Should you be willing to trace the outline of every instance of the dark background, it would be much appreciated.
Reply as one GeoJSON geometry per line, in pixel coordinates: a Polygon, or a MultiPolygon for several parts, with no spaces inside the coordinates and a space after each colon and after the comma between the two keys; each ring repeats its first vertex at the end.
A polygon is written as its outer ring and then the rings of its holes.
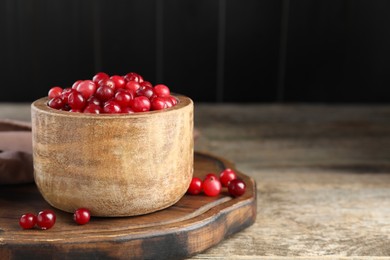
{"type": "Polygon", "coordinates": [[[182,93],[200,102],[286,102],[359,103],[384,103],[390,101],[390,1],[384,0],[171,0],[0,0],[0,66],[1,88],[0,101],[15,102],[29,102],[46,95],[50,87],[55,85],[70,86],[75,80],[91,78],[98,71],[121,75],[131,71],[139,73],[154,84],[163,83],[169,86],[173,92],[182,93]]]}

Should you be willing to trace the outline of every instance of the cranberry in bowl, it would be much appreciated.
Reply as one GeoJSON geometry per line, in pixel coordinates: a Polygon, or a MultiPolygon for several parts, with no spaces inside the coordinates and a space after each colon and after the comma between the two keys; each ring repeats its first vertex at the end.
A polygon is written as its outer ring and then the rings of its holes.
{"type": "Polygon", "coordinates": [[[116,217],[141,215],[164,209],[176,203],[186,193],[193,175],[193,100],[183,95],[171,95],[178,101],[175,105],[167,108],[143,112],[121,113],[105,113],[73,112],[48,106],[50,97],[41,98],[33,102],[31,106],[34,174],[35,183],[45,200],[54,207],[71,213],[80,208],[88,208],[92,216],[116,217]]]}

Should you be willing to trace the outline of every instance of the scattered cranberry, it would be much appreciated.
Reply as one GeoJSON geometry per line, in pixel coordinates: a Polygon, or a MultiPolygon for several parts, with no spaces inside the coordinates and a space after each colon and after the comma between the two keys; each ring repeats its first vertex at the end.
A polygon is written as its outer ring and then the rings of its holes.
{"type": "Polygon", "coordinates": [[[83,113],[98,114],[99,114],[103,111],[102,110],[100,106],[93,103],[91,103],[87,105],[83,111],[83,113]]]}
{"type": "Polygon", "coordinates": [[[56,221],[56,216],[53,210],[48,209],[46,210],[40,211],[37,216],[37,224],[40,229],[44,230],[49,229],[53,227],[56,221]]]}
{"type": "Polygon", "coordinates": [[[216,196],[220,194],[223,188],[227,188],[228,193],[233,197],[237,197],[243,195],[246,189],[246,185],[244,181],[238,177],[234,170],[229,168],[226,168],[220,172],[219,176],[213,172],[209,173],[204,177],[203,181],[197,177],[193,177],[187,191],[188,194],[195,195],[199,194],[203,191],[206,196],[216,196]]]}
{"type": "Polygon", "coordinates": [[[154,87],[154,92],[157,96],[162,97],[169,97],[170,95],[170,91],[168,87],[166,85],[162,84],[159,84],[154,87]]]}
{"type": "Polygon", "coordinates": [[[212,177],[213,178],[218,178],[218,176],[214,173],[208,173],[205,177],[205,179],[212,177]]]}
{"type": "Polygon", "coordinates": [[[244,194],[246,189],[246,185],[244,181],[240,179],[233,179],[235,180],[231,180],[228,185],[228,191],[231,196],[236,197],[240,196],[244,194]]]}
{"type": "Polygon", "coordinates": [[[227,187],[229,182],[237,178],[236,173],[232,170],[233,169],[227,168],[221,172],[219,177],[222,185],[223,187],[227,187]]]}
{"type": "Polygon", "coordinates": [[[76,223],[80,225],[83,225],[88,223],[90,219],[91,215],[89,210],[85,208],[78,208],[74,213],[73,218],[76,223]]]}
{"type": "Polygon", "coordinates": [[[26,213],[21,216],[19,220],[19,225],[24,229],[29,229],[33,228],[36,224],[37,222],[37,218],[35,214],[30,213],[26,213]]]}
{"type": "Polygon", "coordinates": [[[214,177],[215,176],[211,176],[209,177],[204,179],[203,184],[203,189],[204,193],[208,196],[216,196],[220,194],[222,186],[221,183],[218,178],[214,177]]]}
{"type": "Polygon", "coordinates": [[[193,177],[191,181],[190,185],[187,191],[187,193],[192,195],[196,195],[202,192],[202,185],[203,187],[202,181],[201,179],[197,177],[193,177]]]}

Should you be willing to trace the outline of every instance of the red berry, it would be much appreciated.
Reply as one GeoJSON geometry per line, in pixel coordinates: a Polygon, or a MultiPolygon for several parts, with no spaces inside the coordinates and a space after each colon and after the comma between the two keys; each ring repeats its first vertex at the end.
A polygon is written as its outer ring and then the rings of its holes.
{"type": "Polygon", "coordinates": [[[70,109],[79,110],[83,110],[86,104],[86,100],[83,95],[79,92],[76,91],[69,94],[68,99],[68,105],[72,108],[70,109]]]}
{"type": "Polygon", "coordinates": [[[222,188],[222,186],[220,182],[217,177],[211,176],[203,180],[203,189],[204,193],[208,196],[215,196],[219,195],[222,188]]]}
{"type": "Polygon", "coordinates": [[[101,86],[106,86],[112,88],[114,91],[116,88],[115,83],[112,79],[108,78],[104,79],[103,79],[98,82],[98,86],[100,87],[101,86]]]}
{"type": "Polygon", "coordinates": [[[166,103],[164,98],[160,97],[155,97],[151,102],[151,110],[161,110],[167,107],[166,103]]]}
{"type": "Polygon", "coordinates": [[[102,102],[95,96],[91,96],[87,101],[88,104],[94,104],[98,106],[102,106],[102,102]]]}
{"type": "Polygon", "coordinates": [[[126,83],[125,79],[121,76],[117,75],[114,75],[109,78],[115,83],[115,89],[119,89],[125,87],[126,83]]]}
{"type": "Polygon", "coordinates": [[[145,87],[140,87],[137,91],[137,93],[136,91],[137,96],[144,96],[148,98],[149,99],[150,99],[155,95],[152,87],[144,86],[145,87]]]}
{"type": "Polygon", "coordinates": [[[34,227],[37,222],[37,216],[31,213],[26,213],[21,216],[19,220],[19,225],[24,229],[30,229],[34,227]]]}
{"type": "Polygon", "coordinates": [[[236,174],[232,169],[228,168],[225,168],[220,174],[219,178],[223,187],[227,187],[229,182],[237,178],[236,174]]]}
{"type": "Polygon", "coordinates": [[[153,91],[154,89],[154,92],[157,96],[162,97],[169,97],[170,95],[170,90],[166,85],[162,84],[157,84],[159,85],[155,85],[153,91]]]}
{"type": "Polygon", "coordinates": [[[169,108],[173,106],[173,104],[170,98],[168,97],[163,97],[165,102],[166,107],[169,108]]]}
{"type": "Polygon", "coordinates": [[[96,83],[97,85],[101,80],[105,79],[108,79],[109,77],[109,75],[103,72],[99,72],[93,76],[92,81],[96,83]]]}
{"type": "Polygon", "coordinates": [[[142,88],[141,87],[140,83],[136,81],[132,80],[131,80],[126,83],[125,88],[131,92],[129,93],[132,93],[134,95],[137,93],[138,89],[142,88]]]}
{"type": "Polygon", "coordinates": [[[55,224],[56,220],[56,216],[54,212],[54,211],[48,209],[39,212],[37,218],[37,224],[39,227],[40,228],[44,230],[49,229],[55,224]]]}
{"type": "Polygon", "coordinates": [[[214,173],[208,173],[205,177],[204,179],[211,178],[209,177],[217,178],[218,180],[218,176],[214,173]]]}
{"type": "Polygon", "coordinates": [[[246,185],[244,181],[240,179],[233,179],[235,180],[231,180],[228,185],[228,191],[231,196],[236,197],[240,196],[244,194],[246,189],[246,185]]]}
{"type": "Polygon", "coordinates": [[[153,85],[148,81],[143,81],[139,83],[141,87],[149,87],[153,88],[153,85]]]}
{"type": "Polygon", "coordinates": [[[100,106],[93,103],[91,103],[87,105],[83,111],[83,113],[99,114],[103,111],[102,110],[100,106]]]}
{"type": "Polygon", "coordinates": [[[114,97],[115,93],[114,89],[108,86],[100,86],[96,91],[95,95],[101,102],[105,102],[109,100],[114,97]]]}
{"type": "Polygon", "coordinates": [[[173,106],[177,104],[178,103],[177,99],[173,96],[172,95],[168,97],[171,101],[173,105],[173,106]]]}
{"type": "Polygon", "coordinates": [[[125,107],[121,108],[121,113],[127,114],[131,114],[135,112],[134,111],[131,107],[125,107]]]}
{"type": "Polygon", "coordinates": [[[144,81],[142,77],[142,76],[137,73],[133,72],[129,72],[131,73],[127,73],[124,77],[125,80],[128,81],[135,81],[139,83],[144,81]]]}
{"type": "Polygon", "coordinates": [[[149,99],[145,96],[138,96],[133,99],[132,106],[131,106],[135,113],[136,112],[145,112],[150,110],[151,104],[149,99]]]}
{"type": "Polygon", "coordinates": [[[103,108],[103,112],[109,114],[121,113],[121,108],[119,104],[115,101],[114,100],[110,100],[105,103],[103,108]]]}
{"type": "Polygon", "coordinates": [[[48,95],[49,99],[55,98],[56,97],[60,97],[62,93],[63,89],[61,87],[57,86],[53,87],[49,90],[48,95]]]}
{"type": "Polygon", "coordinates": [[[50,99],[48,102],[48,106],[55,109],[61,109],[63,108],[65,104],[62,98],[58,97],[57,97],[50,99]]]}
{"type": "Polygon", "coordinates": [[[68,98],[71,93],[76,92],[78,92],[74,89],[70,88],[67,88],[63,89],[61,96],[61,97],[63,100],[66,105],[68,102],[68,98]]]}
{"type": "Polygon", "coordinates": [[[78,208],[74,213],[73,218],[76,223],[80,225],[83,225],[88,223],[90,219],[91,215],[89,210],[85,208],[78,208]]]}
{"type": "Polygon", "coordinates": [[[74,82],[71,88],[76,90],[76,89],[78,86],[83,80],[78,80],[74,82]]]}
{"type": "Polygon", "coordinates": [[[126,89],[119,89],[116,93],[114,98],[117,103],[122,107],[125,107],[130,106],[130,102],[133,98],[133,95],[126,89]]]}
{"type": "Polygon", "coordinates": [[[192,195],[196,195],[200,193],[201,193],[202,189],[202,181],[201,179],[197,177],[193,177],[189,186],[187,193],[192,195]]]}
{"type": "Polygon", "coordinates": [[[95,94],[97,87],[95,83],[93,81],[89,80],[84,80],[77,85],[76,90],[80,92],[86,100],[87,99],[91,97],[91,96],[95,94]]]}

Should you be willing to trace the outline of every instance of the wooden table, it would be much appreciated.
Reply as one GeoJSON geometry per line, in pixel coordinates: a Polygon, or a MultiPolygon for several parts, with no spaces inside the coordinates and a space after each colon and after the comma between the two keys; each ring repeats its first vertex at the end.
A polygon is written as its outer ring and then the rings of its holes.
{"type": "MultiPolygon", "coordinates": [[[[226,104],[216,105],[195,103],[195,125],[201,135],[196,139],[195,149],[221,156],[235,163],[237,169],[254,178],[257,184],[257,218],[255,223],[247,229],[237,233],[206,251],[193,257],[192,259],[349,259],[384,259],[390,256],[390,106],[350,105],[312,105],[248,104],[244,105],[226,104]]],[[[22,120],[29,120],[29,104],[0,104],[0,118],[12,118],[22,120]]]]}

